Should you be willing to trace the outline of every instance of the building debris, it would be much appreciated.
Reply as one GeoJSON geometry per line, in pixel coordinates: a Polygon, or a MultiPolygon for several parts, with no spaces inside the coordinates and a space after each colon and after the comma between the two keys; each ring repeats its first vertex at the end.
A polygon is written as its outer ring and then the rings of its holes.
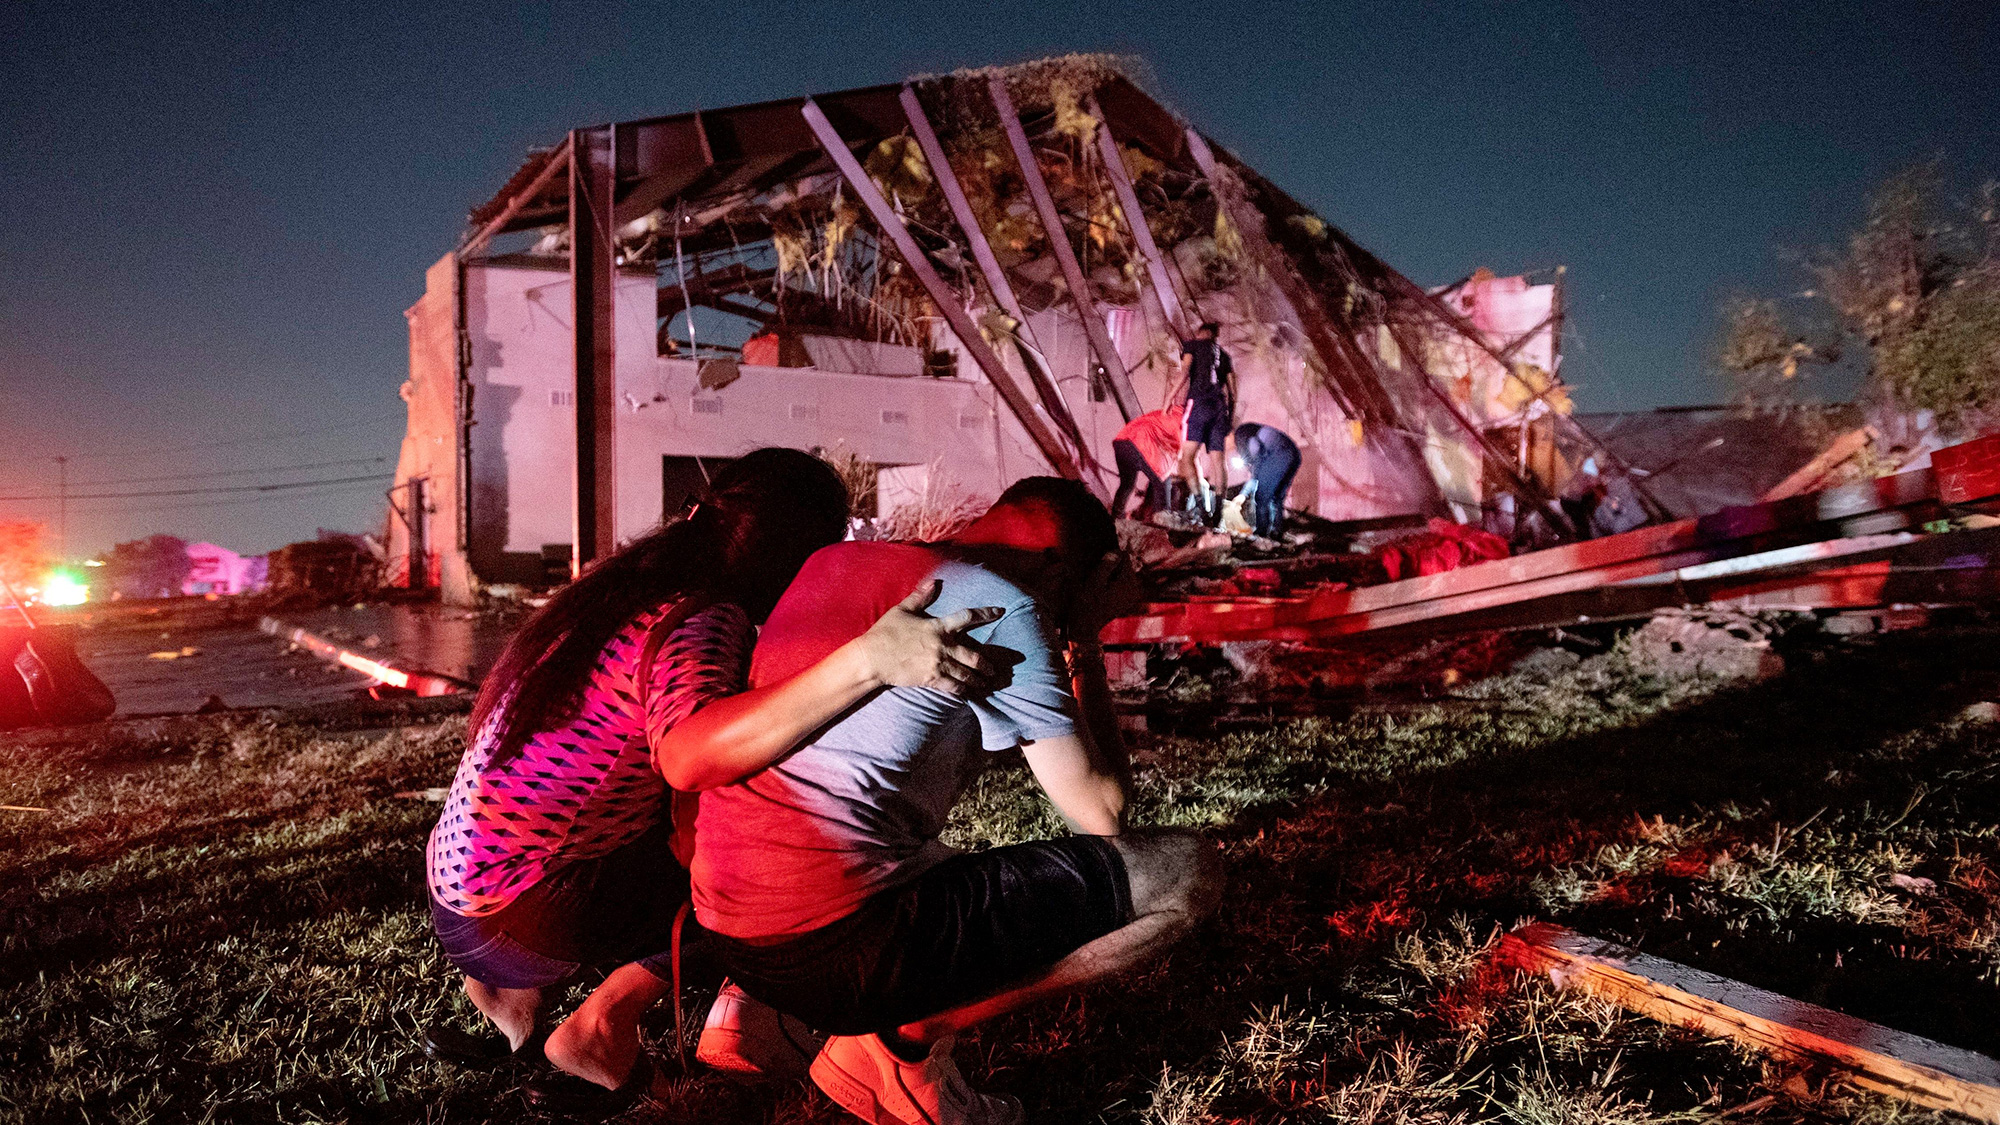
{"type": "MultiPolygon", "coordinates": [[[[716,465],[762,444],[846,450],[910,495],[941,471],[976,501],[1029,474],[1076,476],[1110,496],[1109,437],[1125,420],[1174,397],[1179,344],[1194,324],[1217,320],[1239,371],[1238,416],[1291,434],[1305,458],[1291,500],[1304,516],[1336,522],[1434,517],[1505,525],[1502,536],[1539,546],[1580,534],[1557,500],[1577,463],[1615,474],[1622,462],[1575,421],[1560,371],[1561,278],[1474,276],[1434,292],[1412,282],[1145,93],[1110,57],[1069,56],[874,87],[585,128],[534,154],[490,201],[475,208],[462,246],[431,269],[410,320],[409,426],[392,495],[388,570],[462,605],[484,584],[545,585],[551,559],[584,563],[679,511],[716,465]]],[[[1648,520],[1669,516],[1629,474],[1625,491],[1648,520]]]]}
{"type": "Polygon", "coordinates": [[[331,664],[343,666],[373,678],[378,684],[426,697],[467,693],[476,690],[476,685],[453,677],[425,670],[399,668],[388,662],[374,659],[301,628],[292,626],[274,617],[264,616],[258,621],[261,632],[287,640],[291,644],[331,664]]]}
{"type": "Polygon", "coordinates": [[[1827,1068],[1857,1087],[1890,1095],[1920,1106],[1954,1112],[1982,1122],[2000,1123],[2000,1061],[1899,1031],[1545,923],[1535,923],[1504,936],[1494,956],[1500,964],[1548,979],[1559,988],[1578,988],[1662,1022],[1736,1040],[1773,1056],[1817,1068],[1827,1068]]]}
{"type": "MultiPolygon", "coordinates": [[[[1143,613],[1113,622],[1101,639],[1108,645],[1283,640],[1325,643],[1341,637],[1389,631],[1447,634],[1498,628],[1549,628],[1585,621],[1644,617],[1673,606],[1725,603],[1737,609],[1815,611],[1877,607],[1971,604],[2000,599],[2000,531],[1966,529],[1927,533],[1924,528],[1955,527],[1948,514],[1973,510],[1964,504],[1947,508],[1932,469],[1923,469],[1763,503],[1400,581],[1369,582],[1365,571],[1350,568],[1336,581],[1289,581],[1284,589],[1251,595],[1186,595],[1151,603],[1143,613]]],[[[1972,503],[1994,506],[1997,498],[1976,498],[1972,503]]]]}

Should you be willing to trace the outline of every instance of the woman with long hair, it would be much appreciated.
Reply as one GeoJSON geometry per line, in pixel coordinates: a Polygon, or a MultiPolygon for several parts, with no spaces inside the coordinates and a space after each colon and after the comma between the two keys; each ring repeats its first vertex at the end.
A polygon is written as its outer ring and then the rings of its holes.
{"type": "Polygon", "coordinates": [[[692,810],[675,816],[676,801],[757,772],[879,687],[921,685],[963,693],[986,673],[979,657],[958,635],[1000,613],[978,609],[936,620],[922,614],[937,590],[920,588],[865,635],[784,683],[743,691],[753,633],[811,553],[843,537],[849,497],[838,475],[818,458],[788,449],[760,449],[719,471],[689,514],[623,547],[560,591],[518,630],[485,680],[470,717],[468,746],[426,850],[427,881],[435,931],[474,1004],[506,1038],[506,1047],[436,1027],[426,1037],[432,1054],[468,1062],[541,1052],[563,1071],[633,1096],[651,1082],[638,1041],[638,1016],[670,989],[673,922],[686,897],[692,810]],[[541,1021],[552,1004],[586,966],[617,966],[571,1017],[550,1031],[541,1021]]]}

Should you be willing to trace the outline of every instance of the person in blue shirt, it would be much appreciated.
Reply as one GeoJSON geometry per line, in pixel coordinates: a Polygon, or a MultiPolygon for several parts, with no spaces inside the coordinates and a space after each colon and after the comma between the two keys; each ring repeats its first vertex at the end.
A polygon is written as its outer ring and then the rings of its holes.
{"type": "Polygon", "coordinates": [[[1295,443],[1283,432],[1272,426],[1246,422],[1234,431],[1236,449],[1252,478],[1248,486],[1254,514],[1252,521],[1255,534],[1262,538],[1276,539],[1282,531],[1287,494],[1301,463],[1301,454],[1295,443]]]}

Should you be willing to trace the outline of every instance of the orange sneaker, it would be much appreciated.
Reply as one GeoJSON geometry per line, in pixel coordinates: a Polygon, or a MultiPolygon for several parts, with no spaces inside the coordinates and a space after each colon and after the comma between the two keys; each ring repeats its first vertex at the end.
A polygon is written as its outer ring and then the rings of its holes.
{"type": "Polygon", "coordinates": [[[920,1063],[904,1063],[875,1036],[830,1036],[809,1070],[815,1083],[842,1107],[872,1125],[1022,1125],[1026,1117],[1021,1103],[1011,1096],[982,1094],[970,1089],[951,1056],[952,1040],[948,1037],[934,1044],[928,1057],[920,1063]]]}

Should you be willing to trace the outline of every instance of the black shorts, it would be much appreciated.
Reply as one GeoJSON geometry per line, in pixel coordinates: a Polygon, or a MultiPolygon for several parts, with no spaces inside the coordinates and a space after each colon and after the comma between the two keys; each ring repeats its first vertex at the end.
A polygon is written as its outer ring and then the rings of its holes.
{"type": "Polygon", "coordinates": [[[1222,452],[1232,427],[1232,411],[1229,403],[1222,399],[1207,397],[1195,397],[1188,400],[1184,423],[1183,440],[1199,443],[1211,452],[1222,452]]]}
{"type": "Polygon", "coordinates": [[[873,896],[851,915],[780,944],[762,945],[713,935],[721,962],[731,978],[750,995],[828,1034],[858,1035],[887,1030],[996,994],[1045,970],[1076,949],[1129,923],[1134,916],[1124,859],[1108,839],[1074,836],[954,856],[904,886],[873,896]]]}

